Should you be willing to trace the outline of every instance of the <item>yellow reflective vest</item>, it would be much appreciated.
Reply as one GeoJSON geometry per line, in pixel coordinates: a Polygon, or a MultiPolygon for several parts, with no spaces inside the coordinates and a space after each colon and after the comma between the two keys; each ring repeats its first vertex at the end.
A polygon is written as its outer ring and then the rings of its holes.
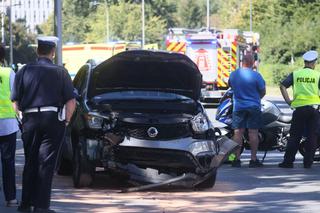
{"type": "Polygon", "coordinates": [[[6,68],[0,67],[0,119],[11,118],[15,118],[15,112],[13,108],[12,103],[10,99],[10,93],[11,95],[10,88],[10,76],[11,70],[10,68],[6,68]]]}
{"type": "Polygon", "coordinates": [[[319,83],[320,73],[317,71],[313,70],[309,68],[303,68],[305,69],[298,70],[293,72],[293,95],[294,99],[291,104],[292,107],[298,107],[310,105],[320,105],[319,90],[319,83]]]}

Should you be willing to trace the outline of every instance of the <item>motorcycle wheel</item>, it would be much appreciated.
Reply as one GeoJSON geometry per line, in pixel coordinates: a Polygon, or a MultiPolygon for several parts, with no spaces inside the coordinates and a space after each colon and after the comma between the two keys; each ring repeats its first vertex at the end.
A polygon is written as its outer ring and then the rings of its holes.
{"type": "MultiPolygon", "coordinates": [[[[299,145],[299,151],[302,156],[305,156],[305,145],[306,141],[304,140],[305,141],[301,141],[299,145]]],[[[319,146],[316,150],[314,158],[314,161],[320,161],[320,148],[319,146]]]]}

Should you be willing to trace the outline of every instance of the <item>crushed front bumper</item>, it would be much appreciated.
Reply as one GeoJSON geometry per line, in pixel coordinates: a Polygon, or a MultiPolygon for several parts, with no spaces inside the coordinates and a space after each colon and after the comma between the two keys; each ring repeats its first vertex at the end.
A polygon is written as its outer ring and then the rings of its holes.
{"type": "Polygon", "coordinates": [[[141,168],[149,168],[156,169],[163,172],[168,172],[185,173],[189,172],[199,174],[204,174],[214,169],[218,168],[231,151],[232,152],[237,146],[235,142],[225,137],[219,138],[215,141],[211,140],[202,140],[189,137],[181,139],[166,141],[151,141],[132,138],[126,138],[115,150],[116,161],[125,164],[133,164],[141,168]]]}

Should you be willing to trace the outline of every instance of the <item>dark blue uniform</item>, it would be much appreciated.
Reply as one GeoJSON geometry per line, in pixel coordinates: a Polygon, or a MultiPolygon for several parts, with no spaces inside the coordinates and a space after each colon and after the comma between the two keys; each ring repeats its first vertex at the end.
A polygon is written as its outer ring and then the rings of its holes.
{"type": "Polygon", "coordinates": [[[51,184],[57,157],[64,135],[65,129],[65,122],[58,120],[58,112],[52,111],[26,113],[28,109],[47,107],[55,107],[62,108],[67,101],[74,98],[73,87],[70,76],[64,68],[53,64],[51,60],[47,58],[39,58],[37,62],[26,65],[16,74],[12,96],[12,100],[18,102],[19,110],[23,112],[22,125],[22,139],[24,144],[25,156],[25,164],[23,174],[23,181],[21,206],[27,207],[34,206],[35,208],[48,209],[50,205],[51,184]]]}

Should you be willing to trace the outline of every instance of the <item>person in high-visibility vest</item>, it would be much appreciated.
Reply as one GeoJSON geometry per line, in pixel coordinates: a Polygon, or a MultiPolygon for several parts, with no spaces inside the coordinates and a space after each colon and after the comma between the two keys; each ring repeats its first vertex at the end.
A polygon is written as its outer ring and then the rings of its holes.
{"type": "Polygon", "coordinates": [[[15,162],[16,140],[16,134],[19,129],[17,121],[15,117],[15,112],[12,105],[10,98],[11,90],[12,89],[15,76],[15,74],[11,68],[4,67],[5,50],[3,46],[0,46],[0,61],[1,65],[0,70],[0,150],[2,167],[3,171],[2,176],[3,182],[3,186],[6,204],[9,207],[17,206],[16,193],[15,168],[15,162]]]}
{"type": "Polygon", "coordinates": [[[283,162],[279,163],[278,167],[287,168],[293,168],[293,163],[295,160],[295,156],[298,150],[300,141],[303,135],[306,134],[307,138],[307,142],[305,145],[306,152],[303,160],[304,168],[310,168],[312,165],[316,147],[317,139],[317,130],[320,116],[319,115],[319,111],[320,99],[319,95],[320,85],[320,72],[314,70],[318,55],[317,51],[308,51],[303,56],[305,65],[303,69],[297,70],[290,74],[281,82],[280,89],[283,97],[287,104],[294,108],[295,108],[291,122],[290,135],[286,149],[283,162]],[[293,85],[293,101],[290,98],[286,89],[293,85]]]}

